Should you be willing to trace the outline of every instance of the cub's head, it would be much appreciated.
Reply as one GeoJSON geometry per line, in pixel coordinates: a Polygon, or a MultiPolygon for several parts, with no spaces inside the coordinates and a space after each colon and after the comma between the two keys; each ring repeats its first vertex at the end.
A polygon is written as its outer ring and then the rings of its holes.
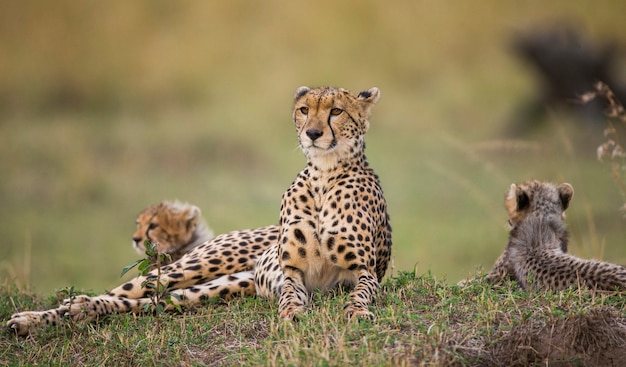
{"type": "Polygon", "coordinates": [[[562,219],[564,218],[564,212],[568,207],[574,193],[573,188],[570,184],[566,183],[558,184],[530,180],[518,185],[512,184],[505,196],[505,206],[509,216],[509,224],[514,227],[526,218],[531,216],[542,217],[557,216],[562,219]]]}
{"type": "Polygon", "coordinates": [[[354,95],[346,89],[326,87],[311,89],[307,87],[301,87],[296,90],[293,117],[300,145],[308,160],[322,165],[326,162],[331,165],[342,159],[348,159],[363,153],[363,137],[369,127],[370,108],[380,99],[380,91],[374,87],[354,95]]]}
{"type": "Polygon", "coordinates": [[[213,235],[204,222],[199,208],[193,205],[185,203],[164,201],[156,205],[151,206],[139,213],[136,221],[137,229],[133,236],[133,246],[139,254],[144,254],[145,250],[144,241],[147,239],[157,244],[158,251],[170,254],[174,261],[192,248],[212,238],[213,235]]]}

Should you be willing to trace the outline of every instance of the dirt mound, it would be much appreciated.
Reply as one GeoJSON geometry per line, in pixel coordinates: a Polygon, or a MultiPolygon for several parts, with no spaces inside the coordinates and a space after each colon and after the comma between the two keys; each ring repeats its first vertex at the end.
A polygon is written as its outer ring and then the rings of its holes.
{"type": "Polygon", "coordinates": [[[465,360],[480,366],[530,366],[534,365],[565,366],[626,366],[626,320],[615,309],[608,307],[598,307],[582,314],[575,314],[567,316],[554,316],[544,319],[528,318],[507,329],[502,325],[489,340],[482,340],[481,347],[477,348],[476,339],[472,348],[465,346],[457,346],[457,351],[464,355],[465,360]]]}

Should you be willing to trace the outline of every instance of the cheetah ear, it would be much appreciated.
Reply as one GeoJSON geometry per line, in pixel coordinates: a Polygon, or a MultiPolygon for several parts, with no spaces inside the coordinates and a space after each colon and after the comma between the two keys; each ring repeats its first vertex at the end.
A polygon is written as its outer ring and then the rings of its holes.
{"type": "Polygon", "coordinates": [[[513,216],[517,208],[516,193],[517,187],[515,184],[511,184],[509,190],[506,192],[505,197],[505,207],[509,216],[509,217],[513,216]]]}
{"type": "Polygon", "coordinates": [[[195,227],[198,223],[201,217],[201,211],[197,206],[193,205],[189,205],[189,208],[185,210],[184,217],[185,221],[184,222],[186,227],[188,231],[191,231],[195,229],[195,227]]]}
{"type": "Polygon", "coordinates": [[[521,188],[514,184],[511,184],[510,188],[506,195],[505,200],[505,205],[509,216],[513,216],[517,212],[521,211],[527,208],[530,204],[530,199],[527,194],[521,188]]]}
{"type": "Polygon", "coordinates": [[[302,87],[297,88],[295,93],[294,96],[294,101],[296,101],[310,91],[310,88],[305,86],[300,86],[302,87]]]}
{"type": "Polygon", "coordinates": [[[564,212],[569,206],[569,204],[573,196],[574,192],[573,187],[568,183],[562,183],[564,184],[560,184],[557,188],[563,209],[564,212]]]}
{"type": "Polygon", "coordinates": [[[365,91],[361,91],[357,96],[357,99],[368,103],[373,105],[373,104],[377,103],[380,98],[381,94],[379,89],[375,87],[373,87],[365,91]]]}
{"type": "Polygon", "coordinates": [[[195,219],[199,219],[201,215],[201,211],[197,206],[193,205],[189,205],[189,207],[187,211],[186,219],[189,220],[195,219]]]}

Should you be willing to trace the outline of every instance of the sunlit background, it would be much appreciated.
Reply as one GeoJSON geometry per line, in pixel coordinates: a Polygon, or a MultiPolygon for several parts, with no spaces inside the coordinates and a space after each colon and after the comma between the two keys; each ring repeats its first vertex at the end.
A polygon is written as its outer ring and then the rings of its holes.
{"type": "Polygon", "coordinates": [[[374,108],[367,140],[369,161],[381,178],[392,220],[394,266],[387,274],[416,269],[453,283],[490,266],[508,242],[503,194],[510,184],[532,178],[571,183],[576,191],[568,216],[572,253],[626,264],[624,198],[612,177],[610,165],[596,160],[596,148],[603,142],[606,120],[599,110],[566,103],[550,94],[550,76],[561,73],[560,85],[575,96],[568,83],[600,64],[617,89],[626,82],[624,47],[626,43],[626,3],[615,1],[323,1],[68,1],[0,1],[0,279],[45,294],[66,286],[99,291],[117,286],[121,269],[139,256],[130,248],[135,218],[143,208],[167,198],[195,203],[216,233],[277,223],[280,196],[306,161],[299,150],[291,120],[292,96],[298,86],[340,85],[355,92],[377,86],[383,97],[374,108]],[[553,70],[540,71],[537,62],[543,57],[553,70]]]}

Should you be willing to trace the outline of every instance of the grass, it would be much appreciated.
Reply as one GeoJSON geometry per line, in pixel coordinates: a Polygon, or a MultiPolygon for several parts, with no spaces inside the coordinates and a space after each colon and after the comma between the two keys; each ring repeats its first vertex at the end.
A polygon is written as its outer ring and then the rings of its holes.
{"type": "MultiPolygon", "coordinates": [[[[130,315],[111,315],[95,324],[76,322],[41,330],[29,338],[17,338],[4,333],[0,340],[0,364],[18,366],[40,363],[51,365],[163,365],[224,366],[228,365],[311,366],[361,365],[366,366],[407,365],[438,366],[521,366],[554,364],[573,365],[613,365],[608,356],[618,359],[624,356],[622,345],[626,332],[623,327],[624,298],[614,293],[593,293],[575,290],[543,293],[520,292],[513,283],[494,289],[478,279],[466,287],[449,286],[428,274],[419,276],[411,272],[403,272],[385,282],[373,307],[374,321],[348,322],[343,318],[343,306],[348,293],[338,291],[328,294],[315,294],[312,303],[298,322],[284,322],[278,318],[276,303],[254,298],[233,300],[228,304],[213,302],[182,314],[130,315]]],[[[42,309],[58,303],[54,296],[47,299],[4,285],[0,291],[0,318],[5,319],[16,309],[42,309]]]]}
{"type": "MultiPolygon", "coordinates": [[[[298,85],[336,85],[357,91],[376,85],[382,90],[382,101],[373,109],[372,127],[367,137],[369,161],[381,178],[394,228],[395,271],[417,268],[453,283],[480,268],[488,268],[502,249],[505,236],[502,194],[510,184],[531,178],[571,182],[576,192],[568,220],[573,235],[572,253],[625,263],[623,243],[626,233],[615,203],[620,196],[604,166],[594,160],[596,143],[578,144],[575,116],[555,113],[544,121],[555,126],[512,142],[502,138],[501,131],[537,92],[531,71],[508,51],[513,34],[557,18],[577,19],[578,28],[596,41],[624,38],[621,4],[559,1],[548,4],[487,2],[479,6],[405,1],[391,7],[379,2],[329,2],[300,4],[231,2],[173,5],[150,2],[110,2],[105,6],[60,1],[55,7],[37,0],[2,4],[0,42],[2,50],[0,85],[0,156],[11,158],[0,160],[0,245],[3,249],[0,277],[40,293],[71,285],[100,292],[118,284],[117,271],[136,257],[130,247],[136,213],[164,199],[178,199],[198,205],[215,233],[276,223],[278,215],[278,198],[304,164],[290,120],[291,96],[298,85]]],[[[603,140],[601,128],[595,131],[598,145],[603,140]]]]}

